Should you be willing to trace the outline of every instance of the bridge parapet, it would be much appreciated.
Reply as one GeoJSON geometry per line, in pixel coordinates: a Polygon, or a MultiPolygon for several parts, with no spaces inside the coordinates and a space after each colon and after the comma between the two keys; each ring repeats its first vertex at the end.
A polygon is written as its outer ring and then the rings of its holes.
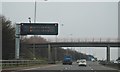
{"type": "Polygon", "coordinates": [[[47,41],[52,42],[120,42],[120,38],[46,38],[47,41]]]}

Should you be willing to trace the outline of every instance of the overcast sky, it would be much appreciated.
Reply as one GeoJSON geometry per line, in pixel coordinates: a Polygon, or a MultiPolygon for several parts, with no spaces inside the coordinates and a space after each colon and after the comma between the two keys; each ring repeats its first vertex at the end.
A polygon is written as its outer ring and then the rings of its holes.
{"type": "MultiPolygon", "coordinates": [[[[78,0],[72,1],[74,0],[67,1],[69,0],[63,0],[67,2],[57,2],[54,0],[49,0],[47,1],[41,0],[41,2],[39,2],[36,0],[37,2],[36,22],[58,22],[59,24],[59,32],[58,37],[62,37],[85,38],[117,38],[118,36],[118,0],[104,0],[100,2],[100,0],[87,0],[83,2],[83,0],[80,0],[78,3],[78,0]],[[89,2],[90,1],[92,2],[89,2]]],[[[34,2],[16,2],[12,1],[14,2],[3,2],[1,7],[1,2],[0,4],[0,8],[2,8],[0,12],[14,23],[28,22],[28,17],[31,17],[33,23],[34,17],[34,2]]],[[[106,58],[105,53],[105,48],[94,48],[90,49],[86,48],[82,48],[79,50],[80,48],[76,48],[76,50],[78,50],[81,52],[83,52],[88,54],[92,54],[94,55],[100,59],[104,59],[106,58]]],[[[118,54],[117,49],[112,49],[111,54],[111,59],[116,59],[118,54]]],[[[42,36],[45,37],[56,37],[54,36],[42,36]]],[[[32,0],[30,1],[35,1],[33,0],[32,0]]],[[[59,1],[61,0],[57,0],[59,1]]]]}

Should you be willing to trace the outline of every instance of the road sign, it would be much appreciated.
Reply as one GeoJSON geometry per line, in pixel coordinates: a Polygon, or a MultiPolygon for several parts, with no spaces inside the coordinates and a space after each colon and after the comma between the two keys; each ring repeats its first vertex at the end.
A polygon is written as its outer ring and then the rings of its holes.
{"type": "Polygon", "coordinates": [[[23,35],[58,35],[58,23],[21,23],[21,29],[20,34],[23,35]]]}

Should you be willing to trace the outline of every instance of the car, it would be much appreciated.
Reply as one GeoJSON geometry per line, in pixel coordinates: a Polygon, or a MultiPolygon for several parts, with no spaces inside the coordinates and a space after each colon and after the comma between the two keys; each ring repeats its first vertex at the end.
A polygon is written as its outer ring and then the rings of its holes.
{"type": "Polygon", "coordinates": [[[113,63],[116,64],[118,64],[118,61],[115,60],[113,63]]]}
{"type": "Polygon", "coordinates": [[[86,59],[83,59],[79,60],[79,61],[78,65],[81,66],[87,66],[87,62],[86,59]]]}
{"type": "Polygon", "coordinates": [[[78,63],[79,63],[79,60],[75,61],[78,63]]]}
{"type": "Polygon", "coordinates": [[[63,59],[63,65],[67,64],[72,65],[72,57],[73,56],[65,55],[63,59]]]}
{"type": "Polygon", "coordinates": [[[90,60],[93,62],[95,62],[95,59],[93,58],[90,60]]]}

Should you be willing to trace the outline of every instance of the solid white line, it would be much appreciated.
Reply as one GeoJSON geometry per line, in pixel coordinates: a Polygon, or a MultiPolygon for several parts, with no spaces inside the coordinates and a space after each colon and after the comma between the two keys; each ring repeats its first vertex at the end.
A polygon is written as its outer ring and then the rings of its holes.
{"type": "Polygon", "coordinates": [[[35,70],[41,68],[46,68],[56,66],[58,65],[51,65],[49,66],[41,67],[37,67],[25,69],[21,69],[24,70],[35,70]]]}
{"type": "Polygon", "coordinates": [[[37,69],[42,67],[38,67],[36,68],[35,68],[23,69],[24,70],[32,70],[37,69]]]}

